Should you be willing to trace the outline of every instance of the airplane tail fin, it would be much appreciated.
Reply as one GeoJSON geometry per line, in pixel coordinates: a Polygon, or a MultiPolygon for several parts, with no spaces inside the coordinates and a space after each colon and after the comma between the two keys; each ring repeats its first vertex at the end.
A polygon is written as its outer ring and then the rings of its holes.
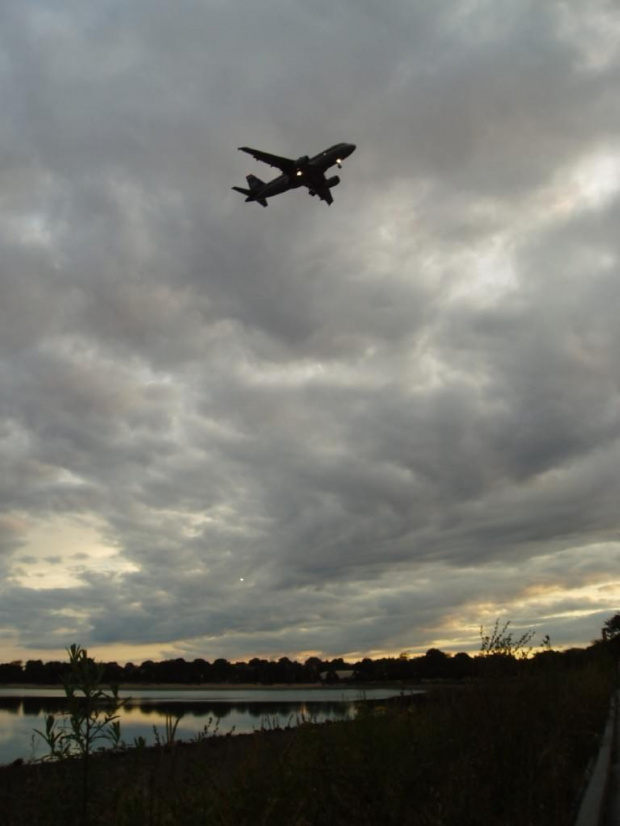
{"type": "Polygon", "coordinates": [[[252,174],[248,174],[246,177],[249,186],[252,191],[255,192],[260,189],[265,185],[265,182],[256,176],[252,174]]]}
{"type": "Polygon", "coordinates": [[[232,189],[246,196],[246,202],[256,201],[264,207],[268,206],[266,198],[261,198],[258,194],[265,184],[262,180],[251,174],[246,176],[249,188],[247,189],[241,187],[233,186],[232,189]]]}

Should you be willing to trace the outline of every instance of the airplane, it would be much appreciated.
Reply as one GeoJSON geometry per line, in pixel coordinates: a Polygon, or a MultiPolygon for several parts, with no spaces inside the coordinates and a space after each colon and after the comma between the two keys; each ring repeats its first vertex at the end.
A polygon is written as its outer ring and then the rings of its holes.
{"type": "Polygon", "coordinates": [[[266,198],[303,186],[307,187],[311,196],[318,196],[330,206],[334,201],[330,190],[341,181],[337,175],[326,179],[325,171],[335,164],[342,169],[342,161],[351,155],[356,148],[355,144],[339,143],[313,157],[301,156],[296,161],[247,147],[239,147],[239,150],[249,154],[257,160],[264,162],[280,170],[282,174],[267,183],[252,174],[246,176],[249,189],[233,186],[232,189],[246,195],[246,202],[256,201],[264,207],[268,206],[266,198]]]}

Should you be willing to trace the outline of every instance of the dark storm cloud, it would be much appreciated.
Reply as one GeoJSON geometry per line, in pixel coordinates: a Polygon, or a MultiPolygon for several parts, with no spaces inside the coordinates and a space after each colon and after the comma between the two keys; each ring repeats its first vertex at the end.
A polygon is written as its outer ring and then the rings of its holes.
{"type": "Polygon", "coordinates": [[[619,390],[617,191],[609,177],[618,174],[618,64],[613,51],[599,28],[594,14],[558,3],[393,3],[380,10],[372,3],[190,2],[181,9],[162,2],[45,5],[34,1],[3,4],[1,48],[6,108],[2,126],[0,361],[0,554],[8,574],[0,605],[2,621],[25,647],[63,648],[68,632],[91,644],[151,643],[197,655],[398,649],[451,638],[469,645],[486,606],[511,607],[536,626],[555,611],[532,591],[539,583],[566,590],[564,613],[586,604],[584,619],[557,619],[563,642],[587,635],[614,598],[611,561],[617,553],[619,390]],[[272,174],[235,150],[242,143],[289,155],[311,154],[340,139],[357,142],[330,210],[295,191],[258,210],[229,190],[245,173],[272,174]],[[69,546],[64,557],[27,544],[34,524],[79,515],[96,515],[103,543],[117,552],[106,570],[96,565],[96,553],[69,546]],[[595,155],[611,171],[597,182],[586,162],[595,155]],[[35,565],[66,570],[66,588],[35,565]]]}

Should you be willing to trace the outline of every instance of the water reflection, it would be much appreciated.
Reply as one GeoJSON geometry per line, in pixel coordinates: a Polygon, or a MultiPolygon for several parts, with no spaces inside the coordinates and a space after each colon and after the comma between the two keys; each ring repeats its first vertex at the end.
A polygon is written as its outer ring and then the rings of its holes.
{"type": "MultiPolygon", "coordinates": [[[[138,710],[143,717],[175,717],[180,714],[196,717],[215,717],[225,720],[233,711],[257,719],[274,716],[289,717],[293,708],[300,716],[313,717],[318,712],[329,717],[347,716],[354,704],[353,700],[344,701],[286,702],[270,701],[228,702],[224,701],[211,702],[205,701],[167,700],[163,701],[134,699],[125,700],[124,707],[125,711],[138,710]]],[[[16,715],[21,714],[34,717],[51,714],[61,714],[69,710],[64,697],[0,697],[0,710],[16,715]]]]}
{"type": "MultiPolygon", "coordinates": [[[[138,690],[133,697],[129,692],[121,692],[126,702],[121,712],[122,738],[127,745],[132,745],[135,738],[142,737],[150,744],[165,731],[166,720],[179,718],[176,739],[192,739],[207,728],[211,733],[215,729],[221,734],[250,732],[260,728],[293,725],[305,720],[320,722],[353,717],[359,700],[380,700],[398,695],[399,691],[391,689],[371,689],[362,695],[355,689],[275,690],[205,690],[182,691],[138,690]]],[[[45,729],[44,719],[48,714],[60,715],[68,709],[63,690],[58,689],[24,690],[21,696],[9,696],[16,691],[0,688],[0,765],[19,758],[42,757],[47,752],[41,738],[33,737],[33,729],[45,729]]]]}
{"type": "Polygon", "coordinates": [[[23,702],[20,698],[16,697],[8,697],[4,698],[0,698],[0,710],[4,710],[10,713],[15,714],[19,713],[19,710],[22,708],[23,702]]]}

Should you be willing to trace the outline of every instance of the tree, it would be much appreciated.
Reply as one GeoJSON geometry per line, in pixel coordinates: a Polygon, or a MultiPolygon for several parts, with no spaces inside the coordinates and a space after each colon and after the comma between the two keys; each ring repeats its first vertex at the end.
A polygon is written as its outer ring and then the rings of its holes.
{"type": "Polygon", "coordinates": [[[0,684],[5,683],[15,683],[23,681],[23,670],[21,661],[15,661],[5,664],[0,664],[0,684]]]}
{"type": "Polygon", "coordinates": [[[320,672],[324,670],[324,664],[321,659],[315,656],[308,657],[304,664],[306,677],[304,678],[309,682],[318,682],[320,672]]]}
{"type": "Polygon", "coordinates": [[[212,665],[213,680],[218,683],[231,682],[235,682],[235,670],[233,665],[229,661],[224,658],[217,658],[212,665]]]}
{"type": "Polygon", "coordinates": [[[618,613],[605,621],[602,631],[603,640],[610,640],[620,636],[620,613],[618,613]]]}
{"type": "Polygon", "coordinates": [[[430,678],[446,678],[449,666],[449,655],[438,649],[431,647],[424,656],[422,666],[425,677],[430,678]]]}
{"type": "MultiPolygon", "coordinates": [[[[508,630],[511,622],[507,621],[500,630],[499,619],[496,619],[494,626],[490,633],[485,634],[482,625],[480,629],[481,645],[480,651],[483,656],[498,656],[520,658],[527,658],[532,649],[530,643],[536,633],[530,629],[517,638],[508,630]]],[[[542,642],[545,646],[549,643],[547,638],[542,642]]]]}
{"type": "Polygon", "coordinates": [[[45,673],[44,663],[40,660],[27,660],[24,672],[24,679],[26,683],[40,684],[44,683],[45,673]]]}
{"type": "Polygon", "coordinates": [[[473,676],[475,666],[472,658],[465,652],[458,652],[451,661],[451,674],[454,678],[459,679],[473,676]]]}
{"type": "Polygon", "coordinates": [[[613,654],[611,656],[620,657],[620,613],[617,613],[606,621],[602,629],[603,645],[613,654]]]}

